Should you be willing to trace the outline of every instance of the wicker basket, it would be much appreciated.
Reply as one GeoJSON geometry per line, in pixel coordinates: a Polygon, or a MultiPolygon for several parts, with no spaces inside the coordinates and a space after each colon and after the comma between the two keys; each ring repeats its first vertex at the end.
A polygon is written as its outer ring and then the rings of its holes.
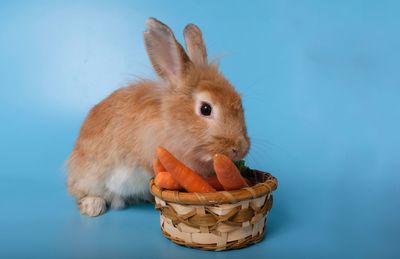
{"type": "Polygon", "coordinates": [[[163,190],[159,189],[154,183],[153,178],[150,182],[150,191],[155,197],[155,208],[160,211],[160,216],[161,230],[166,237],[177,244],[205,250],[215,250],[238,249],[258,242],[262,240],[264,235],[264,228],[267,215],[272,206],[272,193],[277,187],[277,180],[272,175],[256,170],[252,170],[248,169],[243,175],[255,184],[254,186],[232,191],[221,191],[210,193],[192,193],[163,190]]]}

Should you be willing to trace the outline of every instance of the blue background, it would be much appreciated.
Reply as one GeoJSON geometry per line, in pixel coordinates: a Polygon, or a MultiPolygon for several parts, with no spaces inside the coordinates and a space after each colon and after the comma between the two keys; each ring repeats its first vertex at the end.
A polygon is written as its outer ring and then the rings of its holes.
{"type": "Polygon", "coordinates": [[[240,258],[247,256],[270,258],[390,258],[400,257],[400,133],[400,33],[399,1],[236,1],[148,1],[31,1],[1,1],[0,9],[0,258],[26,257],[55,258],[118,258],[151,256],[177,258],[199,257],[240,258]],[[155,78],[143,46],[142,34],[145,20],[152,15],[171,26],[180,41],[185,23],[194,22],[202,28],[210,56],[221,59],[221,69],[243,95],[249,133],[253,143],[248,161],[251,166],[273,173],[280,181],[269,223],[266,239],[260,244],[241,250],[217,253],[200,251],[176,246],[163,237],[159,230],[159,215],[151,205],[140,205],[94,218],[80,216],[73,199],[66,192],[63,165],[74,143],[80,126],[89,108],[116,89],[140,77],[155,78]]]}

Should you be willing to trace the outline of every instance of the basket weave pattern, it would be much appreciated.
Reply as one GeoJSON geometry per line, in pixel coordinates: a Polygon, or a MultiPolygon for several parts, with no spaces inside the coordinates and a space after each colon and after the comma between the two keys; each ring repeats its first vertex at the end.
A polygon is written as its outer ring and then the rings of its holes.
{"type": "Polygon", "coordinates": [[[150,184],[150,189],[155,197],[155,206],[160,212],[160,219],[161,229],[164,235],[172,241],[178,244],[206,250],[218,250],[233,249],[240,248],[261,241],[264,235],[264,227],[268,213],[272,206],[272,191],[276,189],[277,185],[276,179],[269,174],[254,170],[249,170],[244,176],[248,178],[256,184],[254,186],[234,191],[223,191],[212,193],[190,193],[162,190],[155,186],[152,180],[150,184]]]}

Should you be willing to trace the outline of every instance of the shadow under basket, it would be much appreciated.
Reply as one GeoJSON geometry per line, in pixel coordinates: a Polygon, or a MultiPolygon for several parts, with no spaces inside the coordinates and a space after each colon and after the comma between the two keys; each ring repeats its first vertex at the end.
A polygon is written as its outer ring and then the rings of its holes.
{"type": "Polygon", "coordinates": [[[273,202],[272,193],[277,187],[277,179],[270,174],[255,170],[248,169],[242,175],[253,183],[253,186],[231,191],[220,191],[209,193],[192,193],[175,191],[163,190],[157,187],[154,183],[154,178],[150,182],[150,191],[155,197],[155,208],[160,211],[160,216],[161,230],[166,237],[177,244],[199,249],[208,250],[217,250],[238,249],[258,242],[263,239],[265,230],[266,219],[273,202]]]}

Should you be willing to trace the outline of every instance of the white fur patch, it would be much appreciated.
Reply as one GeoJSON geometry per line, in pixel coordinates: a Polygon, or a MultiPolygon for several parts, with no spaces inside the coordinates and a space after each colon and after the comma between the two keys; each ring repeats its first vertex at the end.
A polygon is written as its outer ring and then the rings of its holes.
{"type": "Polygon", "coordinates": [[[106,187],[113,193],[121,196],[122,197],[135,197],[139,198],[143,197],[147,194],[149,189],[148,187],[149,181],[151,177],[143,168],[137,167],[133,168],[125,167],[118,167],[112,171],[106,183],[106,187]]]}

